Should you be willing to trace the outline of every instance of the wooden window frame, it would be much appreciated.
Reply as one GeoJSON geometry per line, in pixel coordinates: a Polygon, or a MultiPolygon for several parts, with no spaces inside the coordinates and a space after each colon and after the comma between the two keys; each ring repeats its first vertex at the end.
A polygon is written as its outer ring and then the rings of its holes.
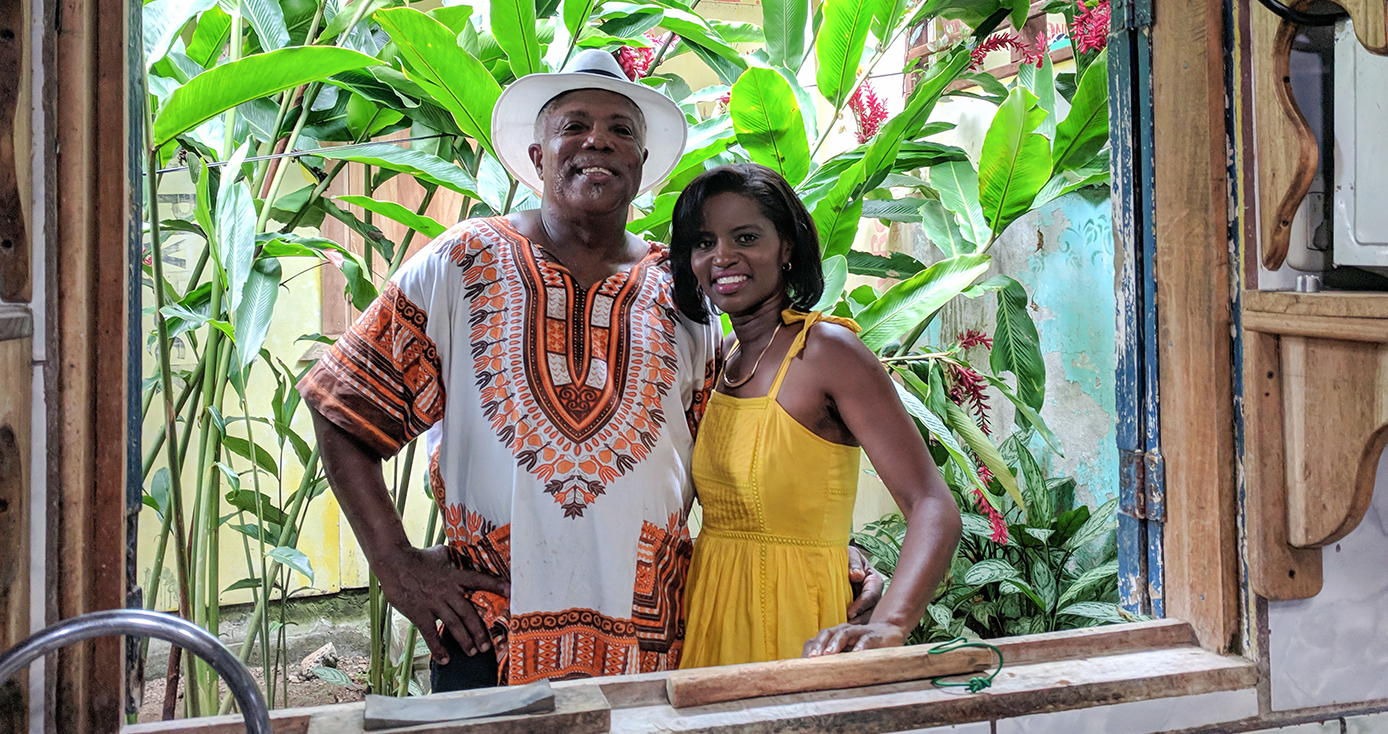
{"type": "MultiPolygon", "coordinates": [[[[1167,467],[1166,599],[1169,616],[1182,621],[1209,655],[1240,651],[1241,633],[1229,265],[1223,51],[1219,32],[1224,22],[1220,0],[1160,0],[1152,29],[1155,139],[1156,245],[1164,447],[1167,467]]],[[[126,487],[122,481],[128,450],[123,420],[98,431],[98,417],[126,410],[124,350],[95,350],[95,343],[124,344],[128,339],[128,231],[133,213],[128,149],[99,134],[110,119],[128,120],[127,7],[90,0],[51,0],[49,38],[59,53],[45,54],[57,94],[52,127],[61,186],[50,176],[47,193],[56,210],[49,263],[50,350],[64,361],[48,388],[52,563],[53,618],[125,604],[126,487]],[[62,4],[62,28],[54,29],[57,4],[62,4]]],[[[61,710],[57,732],[116,731],[121,717],[120,684],[108,671],[123,669],[121,645],[105,640],[60,655],[52,690],[61,710]]],[[[1030,698],[1015,698],[1009,715],[1191,693],[1185,672],[1143,682],[1140,692],[1123,693],[1121,680],[1098,682],[1078,694],[1074,686],[1042,688],[1030,698]]],[[[940,721],[961,721],[967,710],[986,718],[1000,713],[957,702],[935,708],[940,721]]],[[[1226,688],[1251,685],[1248,671],[1234,658],[1229,673],[1215,675],[1226,688]]],[[[1136,632],[1125,627],[1093,633],[1115,644],[1136,632]]],[[[616,697],[631,680],[593,681],[616,697]]],[[[1083,671],[1090,660],[1046,663],[1083,671]]],[[[828,691],[806,700],[840,700],[847,694],[828,691]]],[[[1167,630],[1184,624],[1172,621],[1151,623],[1167,630]]]]}

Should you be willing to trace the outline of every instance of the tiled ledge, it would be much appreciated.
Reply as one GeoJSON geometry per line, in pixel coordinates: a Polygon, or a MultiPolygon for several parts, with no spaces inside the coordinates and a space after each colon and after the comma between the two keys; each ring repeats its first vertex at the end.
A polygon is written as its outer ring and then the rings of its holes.
{"type": "Polygon", "coordinates": [[[1248,690],[1253,704],[1252,711],[1241,711],[1226,721],[1257,714],[1256,697],[1251,694],[1257,677],[1252,665],[1243,659],[1217,655],[1192,646],[1006,667],[988,690],[976,694],[934,687],[924,681],[814,694],[800,694],[677,710],[666,704],[613,710],[610,731],[631,734],[639,732],[684,732],[706,734],[726,732],[761,733],[792,729],[821,732],[886,732],[980,721],[1003,720],[1054,712],[1180,696],[1195,696],[1225,691],[1248,690]]]}
{"type": "MultiPolygon", "coordinates": [[[[559,709],[553,715],[507,717],[393,730],[413,734],[499,734],[503,732],[683,732],[692,733],[809,731],[853,733],[888,732],[990,721],[1026,721],[1028,731],[1049,721],[1065,727],[1064,716],[1052,720],[1046,715],[1099,707],[1128,714],[1162,707],[1156,700],[1182,696],[1201,700],[1222,692],[1241,692],[1254,702],[1255,666],[1242,658],[1222,656],[1198,648],[1189,626],[1179,621],[1158,621],[996,640],[1007,665],[988,690],[975,694],[932,686],[928,680],[770,697],[680,709],[672,708],[667,697],[665,673],[555,683],[559,709]],[[1134,708],[1128,705],[1147,701],[1154,703],[1134,708]]],[[[274,711],[275,734],[360,733],[363,703],[274,711]]],[[[170,733],[227,734],[243,730],[235,716],[124,727],[128,734],[170,733]]],[[[1256,715],[1237,700],[1215,696],[1228,720],[1256,715]]],[[[882,652],[906,657],[910,650],[882,652]]]]}

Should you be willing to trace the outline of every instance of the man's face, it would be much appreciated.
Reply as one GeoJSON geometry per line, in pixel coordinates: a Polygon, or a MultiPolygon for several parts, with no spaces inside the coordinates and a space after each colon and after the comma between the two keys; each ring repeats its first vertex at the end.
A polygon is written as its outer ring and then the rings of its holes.
{"type": "Polygon", "coordinates": [[[639,191],[643,165],[647,155],[644,144],[644,121],[638,107],[625,96],[604,90],[586,89],[566,94],[544,111],[537,127],[537,142],[530,146],[529,155],[543,182],[545,199],[559,206],[590,213],[604,213],[626,209],[639,191]]]}

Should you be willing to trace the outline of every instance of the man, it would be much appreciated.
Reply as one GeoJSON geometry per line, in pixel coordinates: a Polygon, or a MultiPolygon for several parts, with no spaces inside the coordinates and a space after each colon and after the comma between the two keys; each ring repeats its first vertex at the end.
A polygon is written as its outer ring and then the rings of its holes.
{"type": "MultiPolygon", "coordinates": [[[[680,158],[687,128],[679,106],[648,87],[627,81],[612,55],[591,49],[578,54],[564,73],[529,75],[512,84],[496,103],[491,129],[498,158],[513,176],[542,195],[540,209],[461,222],[410,259],[362,316],[299,385],[312,413],[329,481],[390,603],[418,627],[432,654],[434,691],[677,668],[683,637],[683,590],[691,545],[685,523],[692,498],[688,464],[695,432],[715,376],[716,329],[685,320],[674,307],[663,250],[625,232],[631,200],[665,180],[680,158]],[[431,487],[446,522],[447,547],[413,549],[388,497],[379,463],[424,431],[431,487]]],[[[863,613],[880,595],[880,576],[854,605],[863,613]]]]}

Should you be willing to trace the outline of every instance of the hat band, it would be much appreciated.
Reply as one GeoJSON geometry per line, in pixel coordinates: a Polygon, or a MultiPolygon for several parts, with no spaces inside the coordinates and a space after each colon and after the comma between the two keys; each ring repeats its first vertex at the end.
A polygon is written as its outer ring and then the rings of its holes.
{"type": "Polygon", "coordinates": [[[594,68],[595,69],[580,69],[575,71],[579,73],[584,73],[605,76],[611,78],[618,79],[622,81],[630,81],[623,76],[620,76],[608,71],[594,68]]]}

